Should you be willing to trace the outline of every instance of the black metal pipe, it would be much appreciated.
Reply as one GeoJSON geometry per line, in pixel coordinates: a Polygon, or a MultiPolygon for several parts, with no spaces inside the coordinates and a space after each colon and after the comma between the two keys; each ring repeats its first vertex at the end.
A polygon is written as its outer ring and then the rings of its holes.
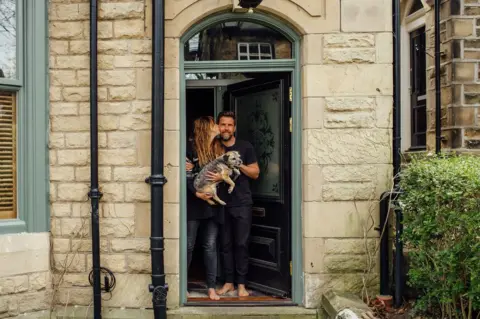
{"type": "Polygon", "coordinates": [[[152,116],[151,143],[151,176],[145,180],[151,185],[151,234],[150,241],[152,273],[152,284],[149,285],[149,291],[152,292],[152,300],[155,319],[166,319],[166,303],[168,290],[168,286],[165,282],[164,263],[163,213],[163,186],[167,181],[164,175],[164,82],[165,75],[164,70],[164,27],[165,5],[164,0],[154,0],[152,8],[153,33],[152,40],[152,116]]]}
{"type": "Polygon", "coordinates": [[[398,182],[398,174],[400,169],[401,157],[401,90],[401,37],[400,0],[393,0],[393,69],[393,80],[394,94],[393,98],[394,102],[393,109],[393,174],[394,172],[395,186],[398,182]]]}
{"type": "Polygon", "coordinates": [[[441,85],[440,52],[440,0],[435,0],[434,9],[434,15],[435,43],[435,84],[436,96],[435,103],[436,101],[435,120],[435,131],[436,133],[435,148],[437,155],[441,150],[441,85]]]}
{"type": "Polygon", "coordinates": [[[389,265],[390,261],[389,254],[389,231],[388,216],[390,200],[390,192],[388,191],[381,194],[380,201],[380,226],[378,229],[381,237],[380,240],[380,295],[390,295],[389,276],[389,265]]]}
{"type": "Polygon", "coordinates": [[[91,209],[92,254],[93,274],[93,295],[94,319],[101,319],[101,294],[100,271],[100,245],[99,222],[99,204],[102,194],[99,190],[98,179],[98,117],[97,113],[98,109],[97,75],[98,71],[97,66],[97,43],[98,7],[97,0],[90,0],[90,147],[91,165],[90,190],[88,195],[91,200],[91,209]]]}
{"type": "Polygon", "coordinates": [[[400,207],[395,208],[396,224],[395,249],[395,290],[394,303],[396,308],[400,308],[403,304],[404,284],[404,266],[403,243],[402,239],[403,229],[403,213],[400,207]]]}

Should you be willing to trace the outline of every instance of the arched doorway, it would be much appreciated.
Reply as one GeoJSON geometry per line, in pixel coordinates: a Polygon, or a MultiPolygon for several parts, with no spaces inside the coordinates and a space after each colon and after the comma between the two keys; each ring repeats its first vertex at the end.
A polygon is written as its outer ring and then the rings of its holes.
{"type": "MultiPolygon", "coordinates": [[[[222,299],[221,304],[255,303],[272,304],[302,303],[303,297],[302,235],[301,218],[301,155],[302,149],[301,132],[300,39],[296,32],[285,23],[265,14],[257,13],[224,13],[207,18],[193,27],[183,35],[180,41],[180,167],[185,167],[186,144],[191,132],[193,120],[200,115],[216,116],[221,110],[233,110],[237,118],[237,137],[253,143],[261,172],[260,178],[251,185],[254,200],[251,233],[249,267],[247,285],[252,295],[259,298],[238,300],[234,298],[222,299]]],[[[193,258],[192,265],[187,274],[187,263],[186,234],[187,230],[186,185],[180,182],[180,261],[180,303],[186,305],[201,303],[207,299],[186,298],[187,287],[192,288],[196,276],[201,278],[203,271],[200,259],[193,258]]],[[[180,181],[185,181],[186,171],[180,169],[180,181]]],[[[201,242],[197,240],[197,247],[201,247],[201,242]]]]}

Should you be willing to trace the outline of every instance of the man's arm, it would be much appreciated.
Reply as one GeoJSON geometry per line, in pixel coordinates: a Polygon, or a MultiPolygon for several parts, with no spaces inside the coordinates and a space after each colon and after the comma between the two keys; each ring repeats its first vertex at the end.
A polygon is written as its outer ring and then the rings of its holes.
{"type": "Polygon", "coordinates": [[[260,170],[257,162],[247,165],[243,165],[243,164],[239,167],[240,171],[248,177],[254,180],[256,180],[259,176],[260,170]]]}

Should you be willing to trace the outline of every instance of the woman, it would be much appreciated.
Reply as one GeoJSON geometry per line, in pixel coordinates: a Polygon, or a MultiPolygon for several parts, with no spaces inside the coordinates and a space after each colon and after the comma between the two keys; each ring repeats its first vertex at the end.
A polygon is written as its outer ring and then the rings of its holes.
{"type": "MultiPolygon", "coordinates": [[[[223,220],[223,207],[219,205],[212,206],[205,201],[213,196],[205,193],[200,193],[195,190],[193,183],[196,174],[208,163],[225,152],[220,140],[216,138],[219,133],[218,128],[214,121],[213,117],[208,116],[204,116],[194,120],[194,135],[192,140],[187,143],[187,185],[188,189],[187,196],[187,266],[189,270],[191,262],[194,248],[199,227],[204,228],[203,248],[204,262],[206,269],[206,274],[208,291],[208,295],[211,300],[220,300],[215,290],[216,286],[217,264],[217,248],[216,243],[219,226],[223,220]]],[[[219,185],[218,193],[220,197],[226,188],[223,183],[219,185]]]]}

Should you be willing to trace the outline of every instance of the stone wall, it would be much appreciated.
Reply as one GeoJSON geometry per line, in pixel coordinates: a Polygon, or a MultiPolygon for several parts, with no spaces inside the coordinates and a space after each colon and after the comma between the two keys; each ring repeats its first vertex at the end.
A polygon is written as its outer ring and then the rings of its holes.
{"type": "Polygon", "coordinates": [[[26,234],[4,235],[0,235],[0,318],[5,318],[14,317],[21,314],[49,310],[51,303],[51,282],[49,258],[50,242],[48,233],[40,233],[36,234],[26,234]]]}
{"type": "MultiPolygon", "coordinates": [[[[470,152],[480,149],[480,123],[479,119],[480,91],[478,68],[480,60],[480,21],[478,17],[480,13],[480,2],[476,0],[449,0],[442,1],[441,8],[440,26],[441,42],[441,91],[443,148],[470,152]]],[[[428,133],[427,138],[427,148],[434,151],[435,145],[435,89],[434,12],[433,1],[426,1],[433,6],[426,5],[426,22],[428,55],[427,56],[427,87],[428,91],[427,104],[428,133]]]]}
{"type": "MultiPolygon", "coordinates": [[[[364,245],[367,236],[368,247],[372,247],[378,234],[369,228],[377,218],[378,205],[375,201],[388,187],[391,162],[392,69],[391,1],[383,0],[307,0],[264,0],[259,10],[266,11],[292,24],[302,36],[302,93],[304,114],[303,123],[303,212],[292,212],[303,215],[305,300],[306,307],[318,307],[322,292],[328,287],[359,292],[366,258],[364,245]]],[[[151,0],[139,1],[100,1],[99,44],[99,160],[100,188],[104,195],[101,201],[100,214],[102,264],[115,272],[118,284],[110,300],[102,302],[106,307],[151,307],[151,296],[146,287],[150,284],[149,228],[149,186],[143,182],[150,170],[151,0]]],[[[50,0],[50,90],[51,112],[50,145],[51,199],[54,270],[54,285],[60,287],[56,296],[58,303],[73,305],[89,305],[93,298],[87,275],[91,268],[91,252],[88,193],[89,175],[89,88],[88,0],[50,0]]],[[[168,182],[165,187],[166,280],[169,284],[168,307],[173,308],[179,304],[179,84],[179,39],[186,30],[204,17],[222,11],[231,10],[232,0],[166,0],[165,139],[165,172],[168,182]]]]}

